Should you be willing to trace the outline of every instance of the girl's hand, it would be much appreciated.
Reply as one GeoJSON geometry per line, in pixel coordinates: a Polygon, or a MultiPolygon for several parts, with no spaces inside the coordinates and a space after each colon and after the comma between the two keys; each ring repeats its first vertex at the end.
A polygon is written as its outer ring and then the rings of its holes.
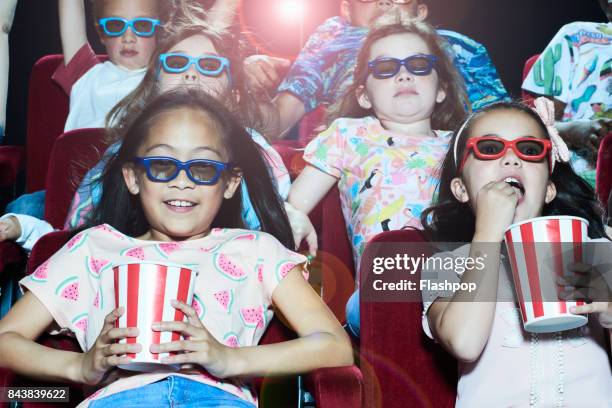
{"type": "Polygon", "coordinates": [[[138,328],[115,328],[115,321],[125,312],[124,308],[120,307],[115,309],[105,317],[104,325],[93,347],[83,355],[81,366],[81,372],[82,382],[90,385],[94,385],[100,382],[109,369],[121,364],[129,364],[132,360],[125,354],[130,353],[137,353],[141,351],[141,345],[137,343],[133,344],[119,344],[117,341],[124,338],[138,336],[138,328]]]}
{"type": "Polygon", "coordinates": [[[507,183],[503,181],[487,183],[478,193],[476,207],[476,217],[475,236],[478,236],[480,240],[492,242],[502,242],[505,230],[512,224],[518,201],[518,196],[515,190],[507,183]]]}
{"type": "Polygon", "coordinates": [[[295,244],[295,249],[298,249],[303,239],[306,239],[308,246],[310,255],[314,257],[316,256],[316,252],[318,247],[317,236],[315,229],[308,216],[303,212],[298,210],[289,203],[285,201],[284,205],[291,227],[295,244]]]}
{"type": "Polygon", "coordinates": [[[557,282],[563,289],[559,297],[563,299],[573,300],[582,299],[593,302],[587,304],[570,308],[570,312],[576,314],[586,314],[597,313],[597,317],[602,327],[612,329],[612,288],[609,287],[604,276],[605,271],[609,271],[610,265],[606,264],[601,268],[583,263],[576,263],[569,265],[569,269],[577,274],[574,276],[557,277],[557,282]]]}
{"type": "Polygon", "coordinates": [[[17,218],[13,216],[11,216],[0,220],[0,242],[5,241],[15,241],[20,237],[22,233],[21,226],[17,218]]]}
{"type": "Polygon", "coordinates": [[[153,323],[152,329],[156,331],[170,331],[179,333],[186,339],[172,342],[151,345],[150,352],[155,353],[180,352],[176,355],[164,358],[160,361],[165,364],[198,364],[204,367],[210,374],[219,378],[228,377],[234,363],[233,359],[235,354],[232,349],[218,342],[203,325],[192,307],[180,301],[172,300],[172,306],[184,313],[187,318],[187,322],[180,322],[170,321],[153,323]]]}

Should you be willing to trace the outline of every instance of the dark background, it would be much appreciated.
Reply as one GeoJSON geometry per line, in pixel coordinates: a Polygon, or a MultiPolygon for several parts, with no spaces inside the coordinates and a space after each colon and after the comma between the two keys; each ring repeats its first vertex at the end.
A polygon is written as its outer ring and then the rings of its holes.
{"type": "MultiPolygon", "coordinates": [[[[545,47],[562,25],[574,21],[607,21],[596,0],[428,0],[429,10],[428,21],[437,27],[456,31],[471,37],[486,46],[508,91],[514,95],[519,95],[522,69],[525,60],[545,47]]],[[[56,0],[20,0],[10,36],[11,55],[10,80],[7,119],[7,144],[23,144],[25,140],[25,131],[28,79],[33,63],[44,54],[61,53],[56,0]]],[[[258,49],[275,55],[294,56],[308,36],[322,21],[338,12],[339,0],[303,0],[305,5],[302,21],[281,18],[277,12],[279,2],[286,0],[243,0],[240,20],[244,30],[251,32],[250,38],[257,43],[258,49]]],[[[90,39],[95,39],[95,33],[91,31],[90,39]]],[[[95,49],[102,52],[98,44],[95,49]]]]}

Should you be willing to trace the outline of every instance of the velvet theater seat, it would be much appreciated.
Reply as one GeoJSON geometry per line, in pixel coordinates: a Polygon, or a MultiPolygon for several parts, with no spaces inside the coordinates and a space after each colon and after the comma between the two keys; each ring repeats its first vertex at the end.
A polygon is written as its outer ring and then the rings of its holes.
{"type": "MultiPolygon", "coordinates": [[[[612,132],[609,132],[601,142],[598,153],[596,169],[596,191],[600,201],[605,209],[607,209],[608,201],[612,187],[612,132]]],[[[608,216],[612,216],[612,214],[608,214],[608,216]]]]}
{"type": "MultiPolygon", "coordinates": [[[[372,282],[367,281],[366,261],[363,261],[360,275],[361,283],[360,313],[361,325],[360,366],[363,372],[364,382],[365,407],[401,408],[408,407],[453,407],[456,399],[457,367],[456,361],[432,340],[426,337],[422,329],[422,305],[420,300],[420,291],[414,291],[415,297],[410,301],[392,302],[367,299],[363,289],[372,282]]],[[[419,230],[407,229],[381,233],[374,237],[368,244],[364,253],[364,260],[368,258],[370,251],[378,250],[372,245],[389,244],[402,244],[406,252],[413,257],[428,256],[427,247],[404,245],[408,243],[426,243],[419,230]]],[[[410,280],[420,282],[420,269],[410,280]]]]}
{"type": "Polygon", "coordinates": [[[23,169],[25,165],[25,149],[21,146],[0,146],[0,188],[2,188],[14,186],[18,175],[23,169]]]}
{"type": "MultiPolygon", "coordinates": [[[[524,65],[522,76],[522,80],[524,81],[533,66],[537,60],[540,54],[536,54],[527,59],[524,65]]],[[[534,101],[537,95],[535,95],[521,88],[521,97],[526,104],[533,107],[534,101]]]]}

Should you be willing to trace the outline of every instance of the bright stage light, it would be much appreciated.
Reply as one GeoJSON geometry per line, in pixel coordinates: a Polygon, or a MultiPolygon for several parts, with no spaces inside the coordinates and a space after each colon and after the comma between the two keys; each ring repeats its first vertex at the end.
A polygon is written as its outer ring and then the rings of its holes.
{"type": "Polygon", "coordinates": [[[288,22],[294,22],[303,18],[305,10],[304,4],[303,0],[281,0],[279,6],[278,10],[280,18],[288,22]]]}

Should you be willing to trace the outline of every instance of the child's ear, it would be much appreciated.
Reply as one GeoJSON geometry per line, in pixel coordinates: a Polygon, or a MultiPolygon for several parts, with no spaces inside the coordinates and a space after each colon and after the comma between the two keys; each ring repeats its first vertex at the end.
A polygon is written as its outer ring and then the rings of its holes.
{"type": "Polygon", "coordinates": [[[462,203],[465,203],[469,201],[469,195],[466,187],[462,179],[458,177],[451,179],[451,189],[452,193],[457,200],[462,203]]]}
{"type": "Polygon", "coordinates": [[[137,176],[135,172],[134,166],[130,164],[127,164],[122,167],[122,171],[125,183],[128,189],[131,194],[136,195],[139,193],[139,184],[137,176]]]}
{"type": "Polygon", "coordinates": [[[446,96],[446,91],[445,86],[444,86],[441,84],[439,84],[436,96],[436,103],[441,103],[445,100],[446,96]]]}
{"type": "Polygon", "coordinates": [[[416,19],[419,21],[423,21],[427,19],[428,13],[428,6],[425,4],[418,4],[417,7],[416,19]]]}
{"type": "Polygon", "coordinates": [[[242,180],[242,172],[240,168],[235,168],[227,182],[226,188],[224,192],[224,199],[228,199],[232,198],[240,184],[242,180]]]}
{"type": "Polygon", "coordinates": [[[364,85],[360,85],[355,91],[355,95],[358,103],[361,108],[366,109],[371,109],[372,105],[370,101],[366,91],[365,92],[365,87],[364,85]]]}
{"type": "Polygon", "coordinates": [[[551,181],[550,180],[547,184],[545,199],[545,203],[547,204],[551,202],[556,196],[556,185],[551,181]]]}

